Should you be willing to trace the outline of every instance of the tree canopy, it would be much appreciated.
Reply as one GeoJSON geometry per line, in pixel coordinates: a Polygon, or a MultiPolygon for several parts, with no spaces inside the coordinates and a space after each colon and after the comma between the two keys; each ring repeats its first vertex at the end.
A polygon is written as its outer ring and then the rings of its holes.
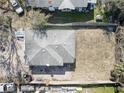
{"type": "Polygon", "coordinates": [[[124,0],[110,0],[106,2],[105,5],[105,12],[106,16],[110,17],[111,15],[112,19],[112,22],[119,22],[122,26],[124,23],[124,15],[123,17],[124,13],[124,0]]]}
{"type": "Polygon", "coordinates": [[[118,27],[115,33],[116,43],[116,51],[115,55],[116,63],[114,67],[114,69],[111,73],[111,77],[112,75],[111,80],[121,83],[123,83],[124,85],[124,28],[120,26],[121,27],[118,27]]]}
{"type": "Polygon", "coordinates": [[[4,13],[9,11],[13,11],[10,7],[9,0],[0,0],[0,9],[3,10],[4,13]]]}
{"type": "Polygon", "coordinates": [[[39,30],[43,29],[45,25],[46,25],[48,20],[50,16],[51,15],[45,15],[44,13],[40,13],[40,11],[30,11],[29,16],[30,16],[30,20],[32,20],[31,23],[33,29],[35,30],[39,30]]]}
{"type": "Polygon", "coordinates": [[[17,49],[17,47],[18,49],[17,44],[14,31],[11,25],[12,19],[9,17],[0,15],[0,66],[4,67],[3,68],[2,71],[4,71],[5,77],[2,73],[2,75],[4,78],[3,82],[6,79],[5,83],[6,82],[14,81],[21,82],[19,81],[20,79],[20,74],[21,70],[20,59],[18,55],[17,49]],[[16,64],[13,62],[17,62],[16,64]]]}

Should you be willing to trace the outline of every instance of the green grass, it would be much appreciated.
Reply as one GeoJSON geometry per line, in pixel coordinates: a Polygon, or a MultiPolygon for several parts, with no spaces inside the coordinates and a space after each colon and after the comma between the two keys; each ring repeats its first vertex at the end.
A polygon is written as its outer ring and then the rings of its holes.
{"type": "Polygon", "coordinates": [[[112,87],[105,87],[105,93],[115,93],[115,89],[112,87]]]}
{"type": "MultiPolygon", "coordinates": [[[[101,86],[84,86],[83,89],[82,93],[86,93],[87,88],[89,90],[88,93],[115,93],[115,88],[112,86],[103,86],[99,85],[101,86]]],[[[120,93],[124,93],[124,92],[120,92],[120,93]]],[[[78,92],[77,91],[77,93],[78,93],[78,92]]],[[[79,91],[79,93],[80,93],[80,92],[79,91]]]]}
{"type": "Polygon", "coordinates": [[[118,88],[119,92],[120,93],[124,93],[124,88],[118,88]]]}
{"type": "Polygon", "coordinates": [[[114,88],[112,87],[96,87],[98,88],[93,88],[92,92],[93,90],[93,93],[115,93],[114,88]]]}
{"type": "Polygon", "coordinates": [[[94,93],[104,93],[104,87],[100,87],[96,88],[93,88],[92,91],[94,93]]]}
{"type": "Polygon", "coordinates": [[[51,23],[64,23],[77,22],[85,22],[90,21],[94,19],[94,11],[92,11],[94,10],[90,11],[87,13],[73,12],[58,12],[51,14],[52,16],[49,21],[51,23]]]}

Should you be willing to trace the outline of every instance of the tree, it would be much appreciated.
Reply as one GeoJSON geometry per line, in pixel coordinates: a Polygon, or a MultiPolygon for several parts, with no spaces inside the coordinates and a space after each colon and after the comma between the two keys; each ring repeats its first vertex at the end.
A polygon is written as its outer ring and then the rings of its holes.
{"type": "Polygon", "coordinates": [[[4,10],[4,12],[10,11],[14,11],[11,9],[10,10],[10,5],[8,1],[10,0],[0,0],[0,9],[4,10]]]}
{"type": "Polygon", "coordinates": [[[121,27],[118,27],[115,33],[116,43],[116,51],[115,49],[116,53],[115,55],[116,63],[114,67],[114,69],[115,70],[111,71],[111,80],[114,81],[121,83],[123,83],[124,85],[124,28],[120,26],[121,27]]]}
{"type": "Polygon", "coordinates": [[[104,8],[106,16],[109,17],[111,16],[112,18],[111,17],[112,21],[113,22],[117,22],[121,24],[122,26],[124,21],[123,19],[124,19],[123,13],[124,15],[124,0],[108,0],[105,4],[105,8],[104,8]]]}
{"type": "Polygon", "coordinates": [[[2,7],[6,7],[7,3],[8,5],[8,0],[0,0],[0,6],[2,7]]]}
{"type": "Polygon", "coordinates": [[[29,15],[30,17],[29,21],[30,20],[32,20],[31,25],[32,25],[32,29],[36,30],[40,30],[39,31],[43,29],[47,23],[48,21],[48,17],[49,19],[50,15],[44,15],[46,14],[39,12],[41,11],[30,11],[29,15]]]}
{"type": "MultiPolygon", "coordinates": [[[[0,57],[1,61],[0,59],[0,64],[4,66],[3,67],[9,68],[8,64],[9,64],[10,61],[8,60],[10,59],[9,55],[10,53],[9,54],[10,48],[9,50],[10,42],[9,44],[10,38],[9,31],[10,33],[9,24],[9,20],[8,22],[9,19],[8,18],[4,16],[0,16],[0,57]]],[[[9,71],[4,71],[7,72],[9,73],[9,71]]]]}
{"type": "Polygon", "coordinates": [[[21,64],[18,54],[17,49],[17,45],[15,36],[14,31],[11,24],[12,23],[12,19],[9,17],[4,16],[0,16],[0,64],[3,68],[3,69],[6,74],[7,75],[3,78],[6,78],[7,81],[4,82],[8,82],[13,81],[19,82],[21,75],[20,77],[21,70],[22,66],[21,68],[21,64]]]}
{"type": "Polygon", "coordinates": [[[113,81],[124,83],[124,63],[119,63],[117,64],[116,64],[114,69],[111,73],[112,78],[110,79],[113,81]]]}

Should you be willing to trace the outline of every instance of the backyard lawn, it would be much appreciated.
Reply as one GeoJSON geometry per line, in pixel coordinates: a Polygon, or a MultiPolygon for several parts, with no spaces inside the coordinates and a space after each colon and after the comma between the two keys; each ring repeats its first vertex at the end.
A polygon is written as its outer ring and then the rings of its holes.
{"type": "Polygon", "coordinates": [[[124,93],[124,88],[120,87],[118,88],[119,92],[117,93],[124,93]]]}
{"type": "Polygon", "coordinates": [[[92,21],[94,18],[94,11],[93,10],[86,13],[74,12],[58,12],[60,11],[53,13],[50,14],[52,15],[51,18],[49,20],[50,23],[65,23],[78,22],[83,22],[92,21]]]}
{"type": "Polygon", "coordinates": [[[82,92],[78,92],[81,93],[115,93],[115,91],[114,87],[110,86],[96,86],[98,87],[94,86],[96,87],[92,86],[91,87],[87,87],[89,88],[85,87],[83,88],[82,92]]]}
{"type": "Polygon", "coordinates": [[[113,87],[96,87],[98,88],[93,88],[92,91],[92,93],[115,93],[115,91],[113,87]]]}

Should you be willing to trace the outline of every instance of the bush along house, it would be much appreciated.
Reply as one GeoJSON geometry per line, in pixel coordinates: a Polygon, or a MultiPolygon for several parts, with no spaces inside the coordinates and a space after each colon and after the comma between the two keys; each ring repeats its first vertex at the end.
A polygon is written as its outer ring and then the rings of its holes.
{"type": "Polygon", "coordinates": [[[87,10],[88,8],[88,10],[93,9],[97,1],[98,0],[26,0],[26,3],[28,7],[39,8],[45,9],[51,11],[59,11],[57,10],[62,11],[69,11],[67,12],[71,11],[75,11],[82,12],[87,10]]]}

